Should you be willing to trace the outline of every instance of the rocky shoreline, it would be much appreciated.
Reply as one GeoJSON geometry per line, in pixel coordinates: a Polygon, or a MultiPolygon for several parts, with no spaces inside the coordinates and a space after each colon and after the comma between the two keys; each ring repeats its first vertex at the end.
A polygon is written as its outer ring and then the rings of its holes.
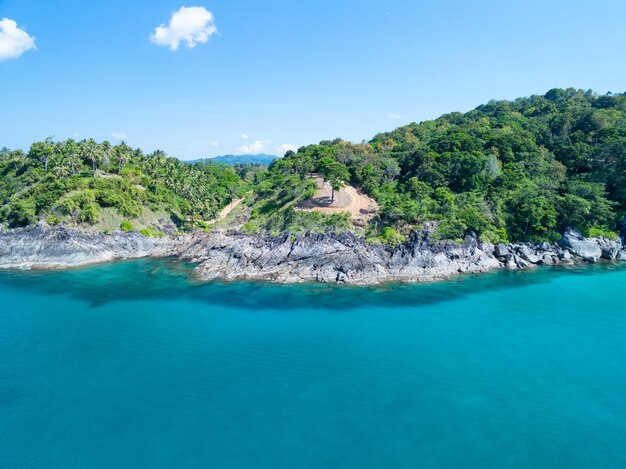
{"type": "Polygon", "coordinates": [[[427,232],[416,234],[406,243],[395,248],[378,244],[369,244],[349,233],[337,235],[321,234],[256,238],[238,234],[216,234],[201,240],[182,252],[182,257],[198,264],[197,271],[199,277],[205,281],[218,278],[229,280],[264,280],[280,283],[322,282],[361,285],[393,281],[416,282],[441,280],[463,273],[480,273],[504,268],[513,270],[526,269],[539,265],[565,265],[585,262],[592,263],[600,261],[626,261],[626,252],[622,243],[602,238],[586,239],[576,230],[568,230],[559,243],[527,244],[492,244],[479,242],[474,235],[468,235],[462,244],[445,242],[432,243],[427,232]]]}
{"type": "Polygon", "coordinates": [[[148,238],[137,232],[119,232],[108,235],[100,232],[92,232],[66,228],[54,228],[42,224],[18,230],[0,232],[0,269],[61,269],[113,261],[149,257],[166,257],[176,255],[185,245],[185,238],[148,238]]]}
{"type": "Polygon", "coordinates": [[[460,244],[445,242],[431,242],[428,232],[417,233],[404,244],[394,247],[367,243],[351,233],[268,236],[251,236],[235,231],[219,231],[175,237],[147,238],[136,232],[118,232],[109,235],[66,228],[52,228],[42,224],[27,229],[0,232],[0,269],[59,269],[119,260],[152,257],[177,257],[197,264],[196,273],[201,280],[260,280],[282,283],[319,282],[361,285],[393,281],[416,282],[442,280],[461,273],[478,273],[501,269],[526,269],[541,265],[561,265],[607,261],[626,261],[626,250],[623,240],[615,241],[604,238],[585,238],[575,230],[568,230],[558,243],[527,244],[521,243],[495,245],[478,241],[472,233],[460,244]]]}

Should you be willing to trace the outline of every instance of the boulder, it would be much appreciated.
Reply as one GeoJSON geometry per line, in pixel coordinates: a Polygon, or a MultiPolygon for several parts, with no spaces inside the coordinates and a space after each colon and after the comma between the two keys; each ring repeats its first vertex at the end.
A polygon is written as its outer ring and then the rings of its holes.
{"type": "Polygon", "coordinates": [[[587,239],[576,229],[568,228],[559,242],[560,247],[568,250],[573,256],[581,258],[586,262],[595,263],[602,257],[602,249],[595,243],[587,239]]]}
{"type": "Polygon", "coordinates": [[[600,238],[596,240],[596,243],[602,252],[601,259],[610,260],[615,260],[622,248],[621,243],[611,240],[604,238],[600,238]]]}
{"type": "Polygon", "coordinates": [[[626,218],[624,218],[621,222],[619,226],[620,234],[621,238],[623,243],[626,244],[626,218]]]}
{"type": "Polygon", "coordinates": [[[513,255],[512,254],[512,253],[508,246],[502,243],[500,243],[495,246],[494,253],[494,255],[499,258],[507,258],[513,255]]]}
{"type": "Polygon", "coordinates": [[[514,256],[514,260],[516,265],[518,269],[524,269],[528,268],[531,264],[529,262],[522,258],[518,256],[514,256]]]}
{"type": "Polygon", "coordinates": [[[542,258],[533,251],[529,246],[525,245],[521,245],[516,250],[518,255],[524,260],[533,264],[537,264],[542,262],[542,258]]]}

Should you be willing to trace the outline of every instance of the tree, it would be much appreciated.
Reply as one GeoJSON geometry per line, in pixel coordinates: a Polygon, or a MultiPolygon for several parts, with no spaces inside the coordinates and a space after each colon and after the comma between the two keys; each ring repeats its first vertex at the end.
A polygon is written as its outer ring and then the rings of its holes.
{"type": "Polygon", "coordinates": [[[55,167],[53,169],[53,174],[59,179],[63,179],[69,176],[71,173],[70,169],[65,165],[65,162],[61,162],[61,164],[59,164],[55,167]]]}
{"type": "Polygon", "coordinates": [[[49,137],[43,142],[37,142],[31,145],[28,156],[34,160],[44,165],[44,169],[47,173],[48,167],[48,163],[51,157],[55,155],[55,151],[51,136],[49,137]]]}
{"type": "Polygon", "coordinates": [[[94,140],[90,139],[85,142],[83,148],[84,154],[92,163],[92,167],[95,175],[98,169],[97,164],[102,161],[103,157],[102,153],[100,149],[94,140]]]}
{"type": "Polygon", "coordinates": [[[320,172],[325,182],[330,183],[332,192],[331,193],[331,203],[334,202],[335,191],[337,191],[350,180],[350,173],[347,166],[327,156],[321,159],[318,164],[320,172]]]}
{"type": "Polygon", "coordinates": [[[113,159],[117,163],[118,167],[118,174],[120,174],[126,165],[127,165],[131,158],[131,153],[130,149],[124,141],[120,144],[115,146],[112,151],[113,159]]]}

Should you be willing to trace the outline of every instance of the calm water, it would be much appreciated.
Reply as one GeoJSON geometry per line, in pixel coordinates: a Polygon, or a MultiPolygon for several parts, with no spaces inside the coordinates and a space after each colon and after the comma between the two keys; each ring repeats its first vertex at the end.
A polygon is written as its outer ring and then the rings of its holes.
{"type": "Polygon", "coordinates": [[[0,273],[0,468],[46,467],[107,468],[174,467],[249,468],[573,468],[626,467],[626,269],[600,266],[567,270],[544,269],[533,273],[501,273],[459,279],[441,284],[367,289],[249,284],[195,284],[187,266],[164,261],[139,261],[57,273],[0,273]]]}

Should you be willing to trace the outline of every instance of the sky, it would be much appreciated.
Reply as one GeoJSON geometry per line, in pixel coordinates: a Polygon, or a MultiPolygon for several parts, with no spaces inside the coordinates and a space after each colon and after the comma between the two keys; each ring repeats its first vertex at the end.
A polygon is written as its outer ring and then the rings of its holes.
{"type": "Polygon", "coordinates": [[[314,2],[278,0],[266,2],[247,0],[0,0],[0,147],[27,149],[31,142],[49,137],[125,141],[148,152],[159,148],[183,160],[234,153],[283,153],[288,149],[338,137],[357,142],[408,123],[432,119],[450,111],[467,111],[492,99],[509,99],[543,93],[554,87],[589,88],[601,93],[626,91],[626,1],[618,0],[577,1],[573,0],[430,0],[318,0],[314,2]]]}

